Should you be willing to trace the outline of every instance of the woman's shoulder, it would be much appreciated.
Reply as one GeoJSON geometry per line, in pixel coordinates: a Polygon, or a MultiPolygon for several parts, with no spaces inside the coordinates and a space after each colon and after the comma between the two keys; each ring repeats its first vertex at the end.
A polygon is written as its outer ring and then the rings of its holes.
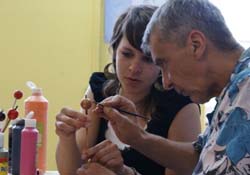
{"type": "Polygon", "coordinates": [[[104,73],[102,72],[96,72],[92,73],[92,75],[90,77],[90,78],[89,82],[92,83],[103,83],[107,80],[104,73]]]}
{"type": "Polygon", "coordinates": [[[89,84],[94,95],[94,98],[96,102],[98,102],[104,99],[102,91],[103,87],[104,84],[107,80],[103,72],[95,72],[90,76],[89,83],[89,84]]]}
{"type": "Polygon", "coordinates": [[[154,93],[153,91],[155,97],[158,104],[167,105],[169,106],[171,104],[175,104],[173,105],[180,104],[185,104],[192,103],[192,102],[189,97],[187,97],[177,93],[174,89],[168,90],[160,91],[156,89],[155,88],[154,93]]]}

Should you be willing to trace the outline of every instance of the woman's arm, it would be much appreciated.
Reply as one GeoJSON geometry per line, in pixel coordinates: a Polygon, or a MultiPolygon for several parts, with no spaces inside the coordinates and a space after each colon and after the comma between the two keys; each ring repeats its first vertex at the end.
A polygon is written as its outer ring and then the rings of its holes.
{"type": "Polygon", "coordinates": [[[89,164],[85,166],[86,165],[82,165],[81,168],[78,169],[77,174],[78,175],[118,175],[116,174],[110,170],[103,166],[97,163],[89,163],[89,164]]]}
{"type": "MultiPolygon", "coordinates": [[[[185,106],[178,112],[173,120],[169,129],[167,138],[171,140],[177,141],[181,141],[186,142],[195,141],[197,138],[198,134],[200,134],[201,130],[200,115],[199,108],[197,104],[192,103],[185,106]]],[[[165,173],[165,175],[174,175],[178,174],[178,173],[172,170],[166,168],[165,173]]]]}
{"type": "MultiPolygon", "coordinates": [[[[68,175],[75,174],[77,170],[83,162],[81,159],[81,154],[86,144],[85,126],[89,126],[88,138],[91,140],[88,140],[89,146],[92,146],[95,142],[98,130],[99,124],[99,119],[96,117],[92,117],[93,115],[92,111],[95,107],[93,104],[91,108],[88,112],[87,116],[84,111],[79,112],[68,108],[63,108],[56,118],[56,132],[59,137],[59,141],[57,146],[56,155],[56,159],[58,170],[61,175],[68,175]]],[[[90,88],[86,92],[87,96],[93,101],[93,96],[92,92],[90,88]]]]}
{"type": "Polygon", "coordinates": [[[75,174],[77,168],[81,165],[80,156],[77,146],[75,137],[77,128],[88,126],[88,122],[89,122],[84,114],[78,111],[73,110],[69,108],[64,108],[57,114],[56,119],[56,124],[55,122],[56,129],[56,133],[59,137],[59,141],[57,146],[56,155],[56,160],[58,169],[60,173],[60,174],[64,175],[75,174]]]}
{"type": "Polygon", "coordinates": [[[81,165],[82,164],[80,155],[76,142],[75,136],[71,137],[67,138],[69,139],[59,139],[56,151],[56,158],[57,168],[60,174],[63,175],[75,175],[76,173],[76,171],[81,165]]]}

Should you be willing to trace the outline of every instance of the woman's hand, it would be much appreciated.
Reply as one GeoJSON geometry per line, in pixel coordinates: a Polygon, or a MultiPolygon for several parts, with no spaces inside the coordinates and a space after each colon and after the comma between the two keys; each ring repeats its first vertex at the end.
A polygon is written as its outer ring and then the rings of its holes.
{"type": "Polygon", "coordinates": [[[121,153],[117,146],[110,141],[108,140],[106,140],[102,142],[89,149],[85,152],[83,153],[82,158],[86,161],[90,158],[91,158],[91,162],[96,162],[104,166],[113,171],[117,174],[122,174],[124,166],[123,161],[123,157],[122,159],[121,153]]]}
{"type": "Polygon", "coordinates": [[[82,127],[88,127],[90,123],[90,121],[85,114],[82,113],[66,107],[64,108],[62,108],[60,112],[56,115],[56,120],[55,124],[56,130],[56,134],[60,137],[64,137],[75,136],[76,130],[77,130],[82,127]]]}
{"type": "Polygon", "coordinates": [[[97,163],[88,163],[90,164],[85,164],[80,168],[77,170],[77,175],[115,175],[115,173],[101,165],[97,163]]]}

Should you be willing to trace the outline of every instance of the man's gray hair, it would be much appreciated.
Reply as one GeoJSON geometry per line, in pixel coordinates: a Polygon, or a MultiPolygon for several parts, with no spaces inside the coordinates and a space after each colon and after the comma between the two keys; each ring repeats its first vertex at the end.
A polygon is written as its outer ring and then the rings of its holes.
{"type": "Polygon", "coordinates": [[[148,53],[149,51],[150,38],[151,34],[157,31],[157,36],[159,37],[159,41],[169,41],[174,42],[180,46],[185,46],[187,37],[191,30],[195,29],[200,31],[213,43],[215,47],[221,50],[228,51],[234,49],[239,46],[237,42],[236,42],[227,26],[223,17],[219,9],[212,4],[207,0],[167,0],[154,14],[151,19],[145,31],[143,39],[142,48],[145,53],[148,53]]]}

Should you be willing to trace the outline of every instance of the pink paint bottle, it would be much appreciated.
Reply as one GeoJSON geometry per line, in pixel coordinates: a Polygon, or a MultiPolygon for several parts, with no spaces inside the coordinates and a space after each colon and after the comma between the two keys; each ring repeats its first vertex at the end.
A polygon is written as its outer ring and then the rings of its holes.
{"type": "Polygon", "coordinates": [[[38,137],[38,131],[36,128],[36,119],[25,119],[25,127],[22,131],[21,136],[21,145],[20,164],[20,175],[35,175],[36,173],[36,153],[38,137]]]}

